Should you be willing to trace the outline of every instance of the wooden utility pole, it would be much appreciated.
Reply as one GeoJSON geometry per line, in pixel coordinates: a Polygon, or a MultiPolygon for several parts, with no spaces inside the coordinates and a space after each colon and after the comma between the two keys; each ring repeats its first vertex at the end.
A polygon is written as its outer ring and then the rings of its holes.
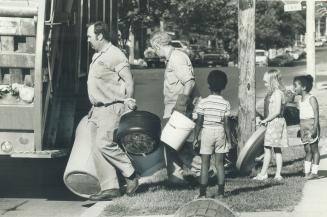
{"type": "Polygon", "coordinates": [[[306,1],[306,39],[305,37],[306,43],[306,48],[307,56],[306,54],[307,60],[307,73],[312,75],[315,81],[315,33],[315,1],[306,1]]]}
{"type": "Polygon", "coordinates": [[[118,44],[118,0],[110,0],[109,3],[110,10],[109,15],[109,24],[110,34],[112,39],[112,43],[116,45],[118,44]]]}
{"type": "Polygon", "coordinates": [[[239,100],[238,123],[239,121],[238,138],[238,147],[240,151],[245,144],[247,140],[255,131],[256,106],[255,79],[255,0],[239,0],[238,32],[239,33],[238,50],[239,55],[238,60],[240,72],[239,77],[239,92],[238,94],[239,100]]]}

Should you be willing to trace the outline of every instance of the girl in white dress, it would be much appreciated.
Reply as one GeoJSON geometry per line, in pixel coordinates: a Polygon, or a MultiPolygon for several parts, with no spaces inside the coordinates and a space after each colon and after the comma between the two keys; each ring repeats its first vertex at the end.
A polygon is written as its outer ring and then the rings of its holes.
{"type": "Polygon", "coordinates": [[[271,159],[272,152],[274,151],[276,158],[276,168],[275,179],[279,181],[282,180],[281,172],[282,168],[282,154],[281,147],[288,147],[288,142],[286,126],[286,122],[283,116],[284,109],[286,102],[283,90],[285,89],[282,83],[281,75],[279,70],[275,69],[272,69],[265,73],[263,79],[265,87],[268,89],[264,107],[268,109],[268,113],[265,119],[259,123],[266,126],[266,130],[264,142],[264,151],[265,151],[263,164],[261,172],[253,179],[256,180],[265,180],[269,177],[267,172],[271,159]]]}

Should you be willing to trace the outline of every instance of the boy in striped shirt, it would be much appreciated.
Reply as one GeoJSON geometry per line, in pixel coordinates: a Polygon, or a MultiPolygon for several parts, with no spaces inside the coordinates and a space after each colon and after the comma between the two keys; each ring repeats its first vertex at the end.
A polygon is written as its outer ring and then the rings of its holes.
{"type": "Polygon", "coordinates": [[[227,83],[227,75],[222,71],[218,70],[214,70],[209,73],[207,80],[211,94],[208,97],[201,99],[197,107],[197,112],[198,116],[195,131],[195,136],[199,133],[202,127],[200,154],[202,159],[200,186],[200,193],[197,198],[205,198],[208,180],[208,172],[210,165],[210,161],[211,155],[215,153],[215,166],[217,170],[218,190],[216,197],[217,199],[224,197],[224,191],[225,179],[223,158],[224,160],[224,154],[228,152],[231,146],[231,136],[228,118],[230,115],[230,103],[221,96],[222,89],[223,91],[227,83]]]}

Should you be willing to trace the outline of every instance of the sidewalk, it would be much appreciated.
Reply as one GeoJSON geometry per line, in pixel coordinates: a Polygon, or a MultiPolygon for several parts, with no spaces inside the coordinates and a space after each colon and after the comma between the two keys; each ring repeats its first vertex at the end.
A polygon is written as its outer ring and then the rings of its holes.
{"type": "MultiPolygon", "coordinates": [[[[283,211],[250,212],[238,213],[236,214],[240,217],[309,217],[320,217],[327,216],[327,148],[327,85],[321,85],[322,88],[316,89],[312,91],[312,94],[316,96],[319,103],[320,115],[321,135],[321,139],[319,144],[320,150],[321,159],[320,163],[319,170],[320,179],[307,181],[303,190],[303,197],[300,203],[296,207],[295,205],[293,212],[283,211]]],[[[106,202],[100,202],[89,208],[86,212],[81,215],[81,217],[99,217],[101,213],[105,207],[110,205],[110,201],[106,202]]],[[[140,217],[174,217],[174,215],[160,215],[156,216],[137,216],[140,217]]],[[[294,138],[289,141],[292,142],[297,142],[298,138],[294,138]]],[[[134,216],[127,216],[130,217],[136,217],[134,216]]],[[[295,145],[294,143],[289,145],[295,145]]]]}

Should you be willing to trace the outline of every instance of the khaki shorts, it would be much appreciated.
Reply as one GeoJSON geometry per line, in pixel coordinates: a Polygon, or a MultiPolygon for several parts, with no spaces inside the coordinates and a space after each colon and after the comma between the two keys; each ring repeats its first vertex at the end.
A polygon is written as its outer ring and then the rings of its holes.
{"type": "Polygon", "coordinates": [[[226,140],[226,136],[225,131],[223,126],[217,126],[213,127],[204,127],[202,130],[201,141],[200,154],[210,154],[208,155],[215,153],[225,153],[229,152],[230,147],[227,145],[226,140]]]}

